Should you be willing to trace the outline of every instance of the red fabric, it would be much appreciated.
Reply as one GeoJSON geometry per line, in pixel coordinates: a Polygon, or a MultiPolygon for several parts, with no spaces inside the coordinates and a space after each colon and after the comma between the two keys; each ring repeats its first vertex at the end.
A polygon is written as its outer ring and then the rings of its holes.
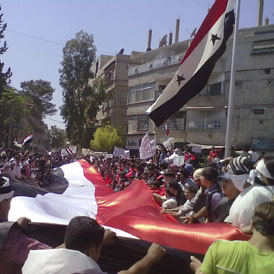
{"type": "Polygon", "coordinates": [[[181,63],[182,64],[194,50],[201,41],[208,33],[209,31],[212,27],[222,15],[225,11],[229,0],[216,0],[214,4],[211,8],[202,24],[199,29],[193,40],[184,57],[181,63]]]}
{"type": "Polygon", "coordinates": [[[112,180],[112,178],[108,173],[105,178],[105,180],[104,180],[107,185],[111,184],[112,180]]]}
{"type": "Polygon", "coordinates": [[[133,177],[134,175],[134,169],[130,169],[128,173],[126,175],[127,178],[133,177]]]}
{"type": "Polygon", "coordinates": [[[161,195],[161,189],[151,189],[151,193],[155,193],[161,195]]]}
{"type": "Polygon", "coordinates": [[[95,185],[96,189],[95,195],[98,206],[97,220],[100,224],[109,226],[123,230],[136,236],[143,240],[154,242],[186,251],[204,254],[210,245],[217,239],[240,240],[246,240],[250,237],[245,235],[238,229],[230,225],[222,223],[197,224],[191,225],[181,225],[170,215],[160,213],[161,209],[159,205],[155,202],[148,186],[141,180],[134,180],[131,185],[121,192],[115,193],[103,183],[101,176],[85,161],[80,161],[83,168],[85,177],[91,181],[95,185]]]}
{"type": "Polygon", "coordinates": [[[218,156],[218,152],[216,151],[210,151],[209,158],[209,162],[211,162],[213,158],[219,157],[218,156]]]}

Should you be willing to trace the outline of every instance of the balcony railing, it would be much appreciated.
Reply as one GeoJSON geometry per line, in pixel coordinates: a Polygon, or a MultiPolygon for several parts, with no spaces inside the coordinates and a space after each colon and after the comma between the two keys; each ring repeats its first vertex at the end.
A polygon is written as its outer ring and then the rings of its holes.
{"type": "Polygon", "coordinates": [[[185,54],[178,54],[180,55],[175,55],[168,57],[158,59],[152,62],[149,62],[141,65],[129,67],[128,72],[128,76],[130,76],[146,72],[159,68],[175,64],[179,64],[181,61],[184,55],[185,54]]]}
{"type": "Polygon", "coordinates": [[[221,130],[225,129],[226,124],[226,120],[224,119],[203,119],[199,120],[192,120],[188,122],[187,129],[190,130],[221,130]]]}

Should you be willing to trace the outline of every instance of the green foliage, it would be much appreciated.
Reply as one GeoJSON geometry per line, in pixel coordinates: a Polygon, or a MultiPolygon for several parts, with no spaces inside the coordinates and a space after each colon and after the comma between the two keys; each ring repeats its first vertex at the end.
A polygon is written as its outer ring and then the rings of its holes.
{"type": "Polygon", "coordinates": [[[27,111],[25,105],[25,97],[17,93],[14,89],[10,88],[6,88],[1,94],[0,103],[0,139],[5,145],[6,146],[8,145],[8,141],[9,133],[10,128],[17,124],[20,124],[24,115],[25,112],[27,111]]]}
{"type": "Polygon", "coordinates": [[[61,109],[61,114],[64,118],[66,122],[66,129],[67,135],[71,143],[75,145],[80,145],[83,147],[89,147],[89,141],[96,128],[96,115],[104,99],[104,84],[100,81],[94,81],[92,87],[89,82],[94,77],[90,69],[93,62],[94,62],[96,49],[94,45],[93,36],[81,31],[77,33],[75,38],[68,41],[63,49],[63,60],[61,63],[62,68],[60,70],[60,84],[63,89],[63,97],[64,103],[61,109]]]}
{"type": "Polygon", "coordinates": [[[20,93],[26,96],[28,99],[32,115],[36,117],[41,120],[47,115],[52,115],[56,113],[55,105],[50,102],[53,98],[53,94],[54,90],[51,86],[50,82],[45,81],[40,79],[35,81],[34,80],[23,82],[21,84],[21,89],[20,93]]]}
{"type": "Polygon", "coordinates": [[[91,140],[90,143],[91,148],[96,150],[103,151],[112,152],[114,147],[114,146],[121,147],[123,143],[123,142],[122,138],[117,129],[113,127],[110,125],[105,125],[107,126],[97,128],[94,134],[94,140],[91,140]]]}
{"type": "MultiPolygon", "coordinates": [[[[10,82],[10,78],[12,75],[11,70],[9,67],[6,72],[5,70],[4,72],[4,63],[0,61],[0,97],[2,93],[5,89],[6,89],[10,82]]],[[[1,12],[1,5],[0,7],[0,42],[1,44],[1,41],[4,37],[4,33],[7,27],[7,24],[3,22],[2,18],[3,16],[3,14],[1,12]]],[[[0,43],[0,56],[6,52],[8,48],[7,45],[6,41],[5,40],[3,44],[2,47],[0,43]]],[[[1,57],[0,59],[1,61],[1,57]]]]}
{"type": "Polygon", "coordinates": [[[51,147],[57,149],[64,148],[66,144],[66,135],[65,130],[55,127],[57,126],[52,126],[50,130],[49,129],[51,143],[51,147]]]}

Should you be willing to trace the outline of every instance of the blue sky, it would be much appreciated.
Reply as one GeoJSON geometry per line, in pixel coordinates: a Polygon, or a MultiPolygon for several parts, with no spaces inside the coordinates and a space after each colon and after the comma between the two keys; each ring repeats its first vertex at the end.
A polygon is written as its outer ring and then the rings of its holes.
{"type": "MultiPolygon", "coordinates": [[[[12,84],[15,88],[20,88],[20,83],[24,81],[41,79],[50,82],[55,91],[53,103],[59,108],[62,104],[62,91],[59,85],[59,70],[62,57],[62,49],[66,42],[74,37],[77,32],[81,30],[94,35],[94,41],[97,48],[97,57],[101,54],[116,54],[121,48],[125,48],[125,54],[129,54],[133,51],[145,51],[147,46],[147,39],[148,29],[152,28],[152,49],[157,47],[162,36],[171,32],[175,33],[175,22],[177,18],[181,19],[179,41],[187,39],[194,28],[199,27],[205,16],[209,7],[213,4],[215,0],[114,0],[10,0],[2,0],[1,4],[4,15],[4,21],[8,23],[8,30],[4,35],[10,49],[1,57],[7,66],[11,67],[13,73],[12,84]],[[45,39],[52,42],[30,38],[29,36],[45,39]]],[[[257,18],[258,0],[241,0],[240,28],[256,27],[257,18]]],[[[269,17],[270,24],[274,24],[274,0],[264,0],[264,18],[269,17]]],[[[45,121],[50,125],[55,125],[64,129],[61,118],[58,114],[45,121]]]]}

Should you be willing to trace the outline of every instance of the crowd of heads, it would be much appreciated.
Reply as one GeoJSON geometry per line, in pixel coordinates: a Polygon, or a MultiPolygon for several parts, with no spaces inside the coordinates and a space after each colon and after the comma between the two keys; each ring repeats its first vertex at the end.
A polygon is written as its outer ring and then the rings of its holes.
{"type": "Polygon", "coordinates": [[[61,156],[61,153],[50,153],[52,154],[45,153],[41,153],[28,151],[22,152],[6,150],[2,150],[0,153],[0,174],[5,175],[11,178],[16,179],[30,179],[41,186],[51,183],[47,181],[47,177],[51,169],[55,168],[74,161],[73,157],[70,155],[61,156]]]}
{"type": "MultiPolygon", "coordinates": [[[[222,159],[215,149],[210,150],[207,161],[199,161],[196,155],[187,150],[183,153],[179,149],[172,151],[159,151],[153,159],[143,160],[136,158],[132,159],[106,158],[102,155],[94,157],[89,155],[82,157],[91,163],[102,176],[106,184],[116,192],[124,190],[132,184],[143,184],[162,208],[160,213],[173,215],[181,225],[208,222],[227,222],[232,223],[241,228],[242,223],[250,225],[254,232],[256,243],[259,239],[264,245],[264,249],[267,241],[273,242],[274,230],[274,157],[266,156],[262,158],[251,155],[242,155],[232,158],[222,159]],[[236,202],[237,206],[233,207],[236,202]]],[[[8,221],[8,216],[11,200],[14,194],[9,183],[10,178],[19,180],[23,178],[30,179],[43,185],[47,174],[51,169],[76,160],[70,156],[62,157],[58,154],[44,155],[29,152],[21,153],[11,153],[2,151],[0,162],[1,171],[0,178],[0,223],[8,221]]],[[[106,230],[90,217],[80,216],[72,219],[67,227],[65,234],[65,255],[72,251],[76,255],[83,254],[95,261],[99,259],[102,247],[106,238],[106,230]]],[[[155,262],[164,256],[165,250],[161,246],[152,244],[145,257],[150,260],[149,266],[143,265],[148,269],[155,262]]],[[[25,270],[33,268],[32,256],[29,256],[23,269],[23,273],[31,273],[25,270]]],[[[35,258],[35,263],[39,269],[39,264],[35,258]]],[[[71,262],[63,260],[64,265],[71,262]]]]}
{"type": "Polygon", "coordinates": [[[246,189],[252,188],[254,186],[274,186],[274,157],[270,156],[264,156],[264,158],[252,150],[248,151],[248,155],[244,151],[234,158],[221,158],[222,152],[212,147],[207,156],[207,160],[203,160],[189,149],[185,150],[177,149],[168,151],[164,150],[159,150],[154,157],[145,161],[137,158],[131,159],[112,158],[106,159],[103,155],[98,157],[91,157],[90,161],[97,169],[101,174],[106,184],[116,192],[121,191],[128,187],[133,181],[137,182],[142,181],[148,186],[158,204],[163,207],[162,213],[169,213],[175,216],[180,223],[187,224],[201,222],[230,222],[228,218],[231,206],[236,198],[246,189]]]}

